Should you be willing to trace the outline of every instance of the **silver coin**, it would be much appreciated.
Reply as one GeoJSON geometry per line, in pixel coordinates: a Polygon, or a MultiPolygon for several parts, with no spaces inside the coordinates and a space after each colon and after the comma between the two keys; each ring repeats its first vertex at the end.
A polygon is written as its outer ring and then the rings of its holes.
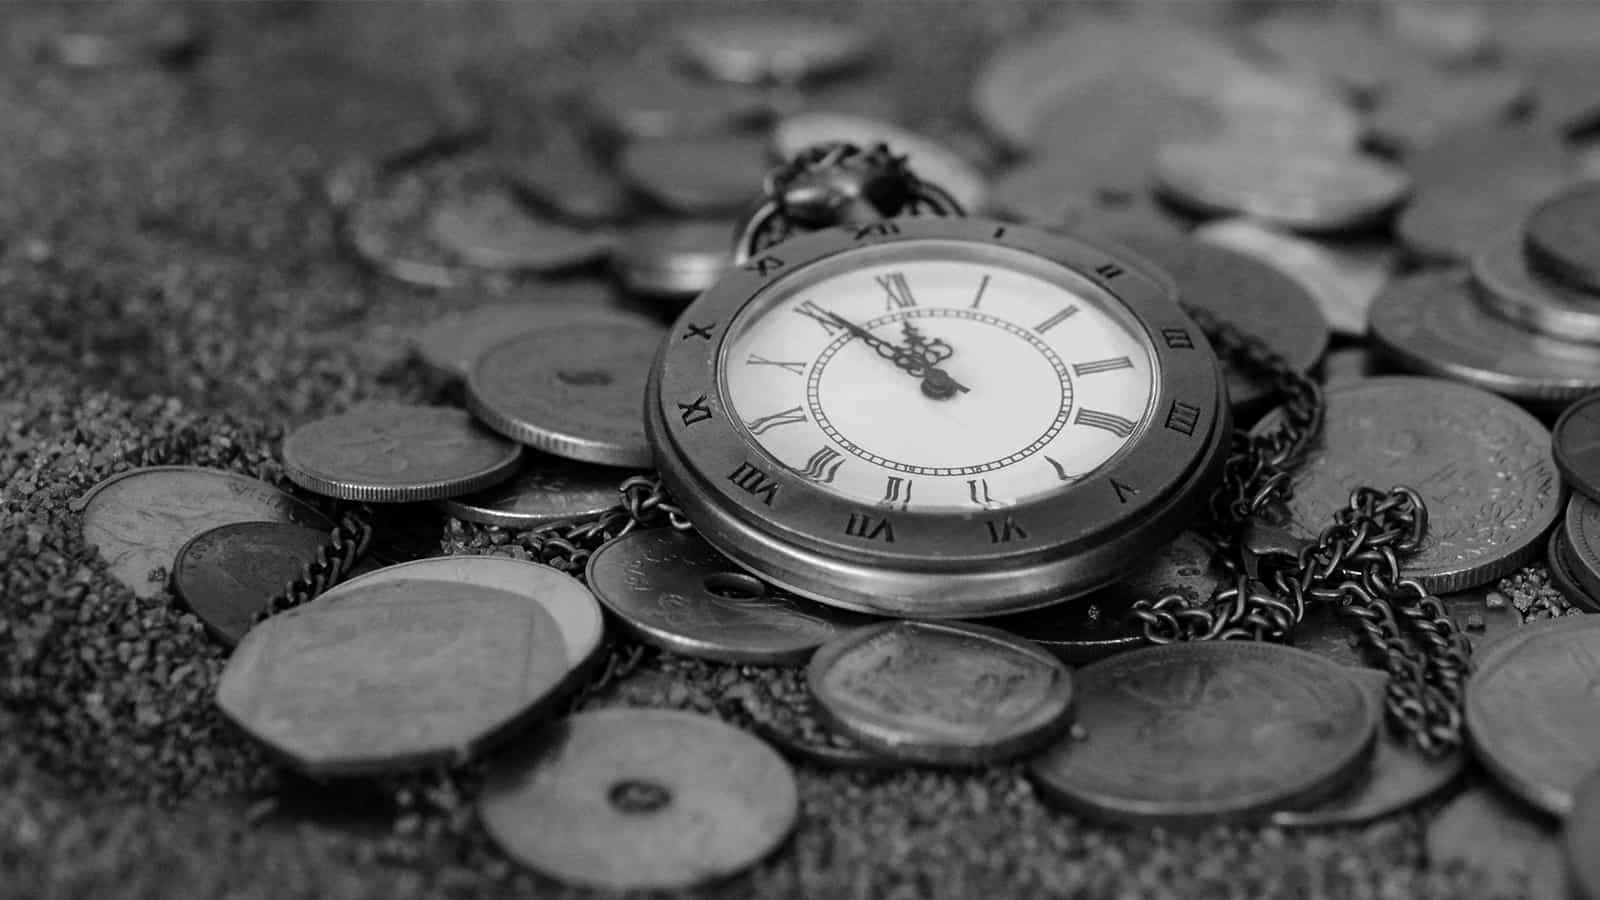
{"type": "Polygon", "coordinates": [[[986,179],[979,169],[956,152],[933,138],[888,122],[849,115],[821,112],[806,112],[784,118],[775,125],[772,133],[774,148],[780,158],[789,159],[806,149],[820,143],[839,140],[867,147],[882,141],[896,154],[906,156],[908,165],[917,176],[944,189],[970,214],[985,209],[988,188],[986,179]]]}
{"type": "Polygon", "coordinates": [[[1228,219],[1200,226],[1192,234],[1196,240],[1239,252],[1279,269],[1300,284],[1312,297],[1334,334],[1356,337],[1365,336],[1370,308],[1391,278],[1395,263],[1392,251],[1385,245],[1367,241],[1315,241],[1279,231],[1248,219],[1228,219]]]}
{"type": "Polygon", "coordinates": [[[629,474],[610,467],[590,465],[527,451],[520,474],[486,490],[441,501],[441,509],[456,518],[482,524],[523,529],[597,515],[621,503],[619,484],[629,474]]]}
{"type": "Polygon", "coordinates": [[[1590,50],[1581,53],[1545,54],[1519,61],[1526,64],[1534,84],[1534,119],[1546,128],[1547,132],[1579,137],[1600,123],[1600,91],[1595,90],[1600,81],[1600,64],[1590,50]]]}
{"type": "Polygon", "coordinates": [[[710,288],[731,265],[735,230],[733,225],[719,220],[667,220],[635,224],[625,231],[612,258],[612,266],[625,288],[632,293],[652,297],[691,298],[710,288]]]}
{"type": "Polygon", "coordinates": [[[1397,282],[1372,306],[1372,342],[1400,369],[1456,379],[1525,402],[1549,405],[1564,403],[1600,388],[1600,347],[1565,341],[1530,332],[1486,311],[1474,298],[1467,274],[1458,272],[1415,275],[1397,282]]]}
{"type": "Polygon", "coordinates": [[[488,305],[446,315],[423,326],[413,336],[414,349],[423,362],[447,377],[465,378],[478,357],[493,345],[510,337],[580,321],[611,320],[646,323],[646,318],[621,307],[613,290],[597,285],[539,289],[524,301],[488,305]]]}
{"type": "Polygon", "coordinates": [[[1489,896],[1520,896],[1534,868],[1546,855],[1546,848],[1555,843],[1555,831],[1551,824],[1491,785],[1479,784],[1471,787],[1453,800],[1427,825],[1425,847],[1430,865],[1435,867],[1460,866],[1472,874],[1473,881],[1489,896]]]}
{"type": "Polygon", "coordinates": [[[646,379],[664,332],[657,327],[623,322],[586,322],[569,324],[515,337],[494,346],[477,359],[467,379],[467,405],[484,424],[508,437],[557,456],[580,461],[632,468],[648,467],[653,459],[645,437],[643,411],[646,379]]]}
{"type": "Polygon", "coordinates": [[[295,483],[314,492],[341,499],[375,502],[416,502],[470,493],[513,477],[520,465],[522,448],[476,424],[464,411],[449,408],[395,404],[371,404],[303,425],[289,434],[282,445],[285,473],[295,483]]]}
{"type": "Polygon", "coordinates": [[[1162,147],[1156,155],[1154,173],[1157,186],[1169,200],[1207,215],[1245,215],[1292,230],[1316,233],[1347,231],[1374,225],[1389,215],[1410,194],[1410,182],[1404,171],[1377,160],[1350,153],[1242,140],[1213,140],[1204,142],[1174,143],[1162,147]]]}
{"type": "MultiPolygon", "coordinates": [[[[1466,768],[1468,756],[1461,748],[1439,759],[1430,758],[1411,747],[1402,736],[1385,727],[1380,727],[1371,762],[1366,772],[1341,792],[1308,808],[1276,811],[1271,818],[1272,824],[1282,827],[1303,828],[1338,827],[1360,824],[1410,808],[1445,790],[1459,778],[1466,768]]],[[[1372,669],[1356,668],[1347,673],[1362,685],[1373,708],[1382,711],[1389,678],[1387,673],[1372,669]]]]}
{"type": "Polygon", "coordinates": [[[1562,558],[1581,596],[1569,598],[1588,612],[1600,612],[1600,505],[1575,492],[1568,503],[1562,527],[1555,532],[1560,538],[1562,558]]]}
{"type": "Polygon", "coordinates": [[[1509,121],[1526,106],[1531,96],[1531,83],[1524,74],[1504,69],[1480,68],[1441,72],[1423,69],[1401,80],[1385,93],[1368,119],[1369,137],[1378,145],[1398,154],[1405,154],[1443,139],[1455,130],[1481,124],[1509,121]]]}
{"type": "Polygon", "coordinates": [[[1396,235],[1409,255],[1423,263],[1466,263],[1507,228],[1515,226],[1542,200],[1562,185],[1564,176],[1542,168],[1514,168],[1494,171],[1493,177],[1464,178],[1423,190],[1402,211],[1394,225],[1396,235]]]}
{"type": "Polygon", "coordinates": [[[1337,16],[1291,8],[1262,20],[1249,31],[1250,38],[1284,65],[1317,75],[1357,97],[1370,97],[1426,68],[1427,63],[1414,51],[1359,16],[1337,16]]]}
{"type": "Polygon", "coordinates": [[[649,54],[619,66],[608,67],[600,77],[590,82],[584,95],[585,107],[603,131],[626,139],[645,139],[726,133],[759,123],[768,113],[762,93],[742,86],[701,80],[686,75],[666,54],[649,54]]]}
{"type": "Polygon", "coordinates": [[[467,265],[487,270],[550,272],[578,267],[604,258],[611,250],[614,238],[606,232],[576,229],[534,216],[504,190],[482,189],[463,197],[450,198],[436,207],[429,216],[427,227],[430,238],[467,265]]]}
{"type": "Polygon", "coordinates": [[[611,709],[574,715],[547,728],[494,764],[478,801],[478,813],[490,837],[511,857],[563,882],[608,890],[683,889],[726,877],[751,866],[776,848],[793,828],[799,811],[798,792],[790,766],[761,740],[706,716],[659,709],[611,709]]]}
{"type": "Polygon", "coordinates": [[[682,655],[726,662],[765,665],[794,665],[806,662],[814,650],[845,631],[871,623],[873,618],[816,604],[770,586],[739,569],[698,536],[668,528],[638,530],[606,544],[589,557],[585,580],[605,607],[636,637],[682,655]]]}
{"type": "Polygon", "coordinates": [[[770,166],[766,156],[768,147],[765,141],[752,136],[729,135],[712,137],[676,138],[632,142],[622,152],[618,161],[618,171],[631,186],[668,211],[685,216],[731,213],[745,209],[760,192],[760,186],[770,166]]]}
{"type": "Polygon", "coordinates": [[[558,132],[535,150],[501,154],[496,168],[535,206],[548,212],[556,218],[587,225],[613,224],[624,220],[633,209],[632,199],[622,181],[590,154],[576,139],[564,132],[558,132]]]}
{"type": "Polygon", "coordinates": [[[1476,296],[1496,314],[1533,331],[1561,339],[1600,344],[1600,297],[1591,296],[1533,271],[1525,254],[1520,230],[1506,230],[1472,258],[1471,271],[1477,289],[1476,296]]]}
{"type": "Polygon", "coordinates": [[[1546,562],[1551,584],[1564,599],[1563,605],[1567,610],[1574,607],[1583,612],[1593,612],[1597,604],[1577,578],[1576,570],[1569,544],[1561,529],[1552,529],[1547,542],[1546,562]]]}
{"type": "Polygon", "coordinates": [[[1481,190],[1488,172],[1500,177],[1512,172],[1534,172],[1559,180],[1567,169],[1567,150],[1559,135],[1538,125],[1493,123],[1454,130],[1446,138],[1406,155],[1402,164],[1411,177],[1419,198],[1434,190],[1481,190]]]}
{"type": "Polygon", "coordinates": [[[997,629],[959,623],[893,621],[849,631],[819,649],[807,669],[808,684],[828,722],[868,747],[895,759],[949,765],[983,765],[1023,755],[1046,744],[1069,726],[1074,694],[1072,680],[1064,664],[1036,646],[997,629]]]}
{"type": "Polygon", "coordinates": [[[837,75],[868,65],[875,42],[869,33],[861,29],[816,19],[766,14],[759,17],[707,19],[678,26],[672,37],[678,55],[693,68],[711,77],[739,84],[777,84],[792,85],[837,75]]]}

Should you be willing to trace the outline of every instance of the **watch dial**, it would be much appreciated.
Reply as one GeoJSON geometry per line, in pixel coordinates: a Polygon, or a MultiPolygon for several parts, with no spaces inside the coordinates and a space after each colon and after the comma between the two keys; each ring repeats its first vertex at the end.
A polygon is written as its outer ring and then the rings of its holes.
{"type": "Polygon", "coordinates": [[[1003,507],[1068,487],[1107,463],[1140,434],[1154,402],[1153,348],[1110,294],[1064,267],[1020,251],[952,241],[925,241],[869,247],[832,257],[788,276],[742,311],[722,357],[723,392],[730,413],[772,458],[823,487],[854,500],[900,509],[947,510],[1003,507]]]}

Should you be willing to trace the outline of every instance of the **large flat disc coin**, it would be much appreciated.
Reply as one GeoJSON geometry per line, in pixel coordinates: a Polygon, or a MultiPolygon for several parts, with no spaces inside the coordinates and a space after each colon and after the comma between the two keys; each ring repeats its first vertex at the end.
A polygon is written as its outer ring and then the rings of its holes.
{"type": "Polygon", "coordinates": [[[958,623],[898,621],[865,627],[845,634],[818,650],[808,669],[808,681],[820,709],[831,723],[868,747],[900,760],[941,764],[987,764],[1030,752],[1048,742],[1069,725],[1074,693],[1071,676],[1061,662],[1038,647],[997,629],[958,623]]]}
{"type": "Polygon", "coordinates": [[[1487,769],[1517,796],[1552,815],[1561,816],[1572,810],[1574,790],[1600,759],[1600,708],[1600,616],[1565,616],[1523,627],[1522,632],[1495,645],[1468,681],[1465,708],[1467,729],[1476,753],[1487,769]]]}
{"type": "MultiPolygon", "coordinates": [[[[1427,504],[1430,525],[1417,552],[1401,559],[1403,571],[1433,593],[1457,592],[1492,581],[1516,570],[1542,550],[1541,538],[1564,509],[1563,489],[1551,457],[1549,432],[1532,415],[1504,399],[1472,386],[1431,378],[1383,376],[1337,387],[1326,392],[1327,412],[1322,433],[1292,477],[1292,495],[1286,506],[1288,529],[1299,538],[1315,538],[1332,520],[1333,512],[1347,505],[1352,488],[1366,484],[1384,491],[1399,484],[1415,489],[1427,504]]],[[[1276,412],[1257,426],[1258,430],[1274,427],[1276,412]]]]}
{"type": "Polygon", "coordinates": [[[306,489],[342,499],[377,502],[415,502],[471,493],[512,477],[520,466],[522,448],[476,424],[464,411],[450,408],[394,404],[373,404],[303,425],[287,437],[282,448],[287,477],[306,489]]]}
{"type": "Polygon", "coordinates": [[[1562,191],[1547,199],[1532,211],[1525,224],[1525,241],[1528,254],[1540,268],[1572,284],[1595,291],[1600,291],[1600,182],[1588,182],[1562,191]]]}
{"type": "Polygon", "coordinates": [[[1568,485],[1577,492],[1592,499],[1600,499],[1600,393],[1588,395],[1568,406],[1553,427],[1554,459],[1568,485]]]}
{"type": "Polygon", "coordinates": [[[177,555],[172,579],[175,592],[213,636],[229,647],[235,644],[252,627],[255,614],[265,608],[267,600],[283,590],[304,571],[330,541],[330,532],[288,523],[250,522],[226,525],[203,532],[186,543],[177,555]]]}
{"type": "Polygon", "coordinates": [[[442,501],[441,506],[449,514],[466,521],[515,528],[528,528],[600,514],[621,502],[619,485],[630,474],[614,468],[576,462],[529,452],[519,475],[484,491],[442,501]]]}
{"type": "Polygon", "coordinates": [[[542,712],[573,671],[560,624],[542,604],[527,594],[456,581],[382,579],[348,583],[335,603],[329,598],[273,616],[247,633],[230,658],[217,690],[217,704],[230,719],[300,770],[314,777],[385,774],[464,763],[490,743],[542,712]]]}
{"type": "Polygon", "coordinates": [[[491,838],[514,859],[562,881],[602,889],[681,889],[729,876],[758,862],[787,836],[798,815],[798,794],[791,769],[781,757],[761,740],[705,716],[668,710],[614,709],[579,714],[552,725],[492,768],[479,802],[479,814],[491,838]]]}
{"type": "Polygon", "coordinates": [[[652,454],[644,433],[644,399],[647,376],[664,332],[655,326],[615,322],[573,323],[512,338],[491,348],[478,359],[468,377],[468,406],[483,422],[502,434],[557,456],[608,465],[641,468],[651,465],[652,454]]]}
{"type": "Polygon", "coordinates": [[[1255,818],[1336,792],[1350,782],[1368,761],[1379,723],[1378,712],[1346,668],[1306,652],[1278,645],[1229,641],[1174,644],[1118,655],[1078,671],[1078,723],[1088,736],[1061,741],[1029,763],[1034,782],[1048,795],[1074,811],[1099,819],[1145,825],[1200,825],[1255,818]]]}
{"type": "Polygon", "coordinates": [[[817,604],[772,587],[745,572],[696,535],[667,528],[634,531],[601,547],[589,558],[586,581],[603,605],[636,637],[682,655],[734,663],[790,665],[805,663],[815,649],[846,631],[873,622],[871,617],[817,604]]]}
{"type": "Polygon", "coordinates": [[[97,548],[108,564],[108,572],[142,598],[156,596],[167,583],[165,575],[151,577],[171,570],[182,546],[198,534],[222,525],[254,521],[287,523],[331,529],[333,524],[315,509],[261,480],[225,471],[187,466],[163,466],[137,469],[101,481],[73,505],[82,513],[84,541],[97,548]]]}
{"type": "MultiPolygon", "coordinates": [[[[1307,809],[1277,811],[1270,817],[1273,824],[1283,827],[1335,827],[1361,824],[1411,807],[1435,795],[1453,783],[1465,769],[1468,757],[1460,748],[1441,759],[1432,759],[1416,751],[1388,728],[1381,725],[1372,760],[1366,771],[1343,791],[1307,809]]],[[[1381,720],[1389,677],[1386,672],[1370,669],[1351,669],[1348,674],[1362,685],[1381,720]]]]}
{"type": "Polygon", "coordinates": [[[774,148],[782,159],[791,159],[800,152],[819,143],[842,140],[865,148],[880,142],[885,143],[893,153],[907,157],[907,163],[917,176],[944,189],[969,213],[983,209],[989,188],[982,172],[954,150],[931,137],[910,131],[895,124],[851,115],[823,112],[805,112],[785,118],[776,124],[773,131],[774,148]]]}

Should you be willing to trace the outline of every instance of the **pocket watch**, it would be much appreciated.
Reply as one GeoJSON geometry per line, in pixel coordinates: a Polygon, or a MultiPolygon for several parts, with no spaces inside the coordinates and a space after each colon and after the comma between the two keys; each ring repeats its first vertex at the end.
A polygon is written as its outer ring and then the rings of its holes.
{"type": "Polygon", "coordinates": [[[1138,567],[1201,515],[1225,457],[1230,421],[1219,364],[1201,331],[1143,265],[1104,248],[1045,230],[977,218],[915,216],[854,223],[810,232],[753,252],[684,310],[656,359],[646,396],[647,431],[663,484],[703,537],[740,566],[795,593],[838,606],[880,614],[923,618],[978,617],[1030,609],[1089,592],[1138,567]]]}

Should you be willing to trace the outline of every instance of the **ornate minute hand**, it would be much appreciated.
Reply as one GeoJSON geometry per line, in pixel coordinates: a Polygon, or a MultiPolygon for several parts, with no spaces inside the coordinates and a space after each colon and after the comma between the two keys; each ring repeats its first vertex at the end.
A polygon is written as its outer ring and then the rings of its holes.
{"type": "Polygon", "coordinates": [[[915,377],[922,379],[922,392],[931,399],[947,399],[957,392],[966,393],[970,390],[933,364],[948,357],[954,351],[941,341],[935,341],[945,351],[942,356],[931,356],[922,349],[927,346],[919,339],[909,347],[892,344],[837,314],[829,311],[829,317],[872,348],[882,357],[892,362],[900,369],[915,377]]]}

